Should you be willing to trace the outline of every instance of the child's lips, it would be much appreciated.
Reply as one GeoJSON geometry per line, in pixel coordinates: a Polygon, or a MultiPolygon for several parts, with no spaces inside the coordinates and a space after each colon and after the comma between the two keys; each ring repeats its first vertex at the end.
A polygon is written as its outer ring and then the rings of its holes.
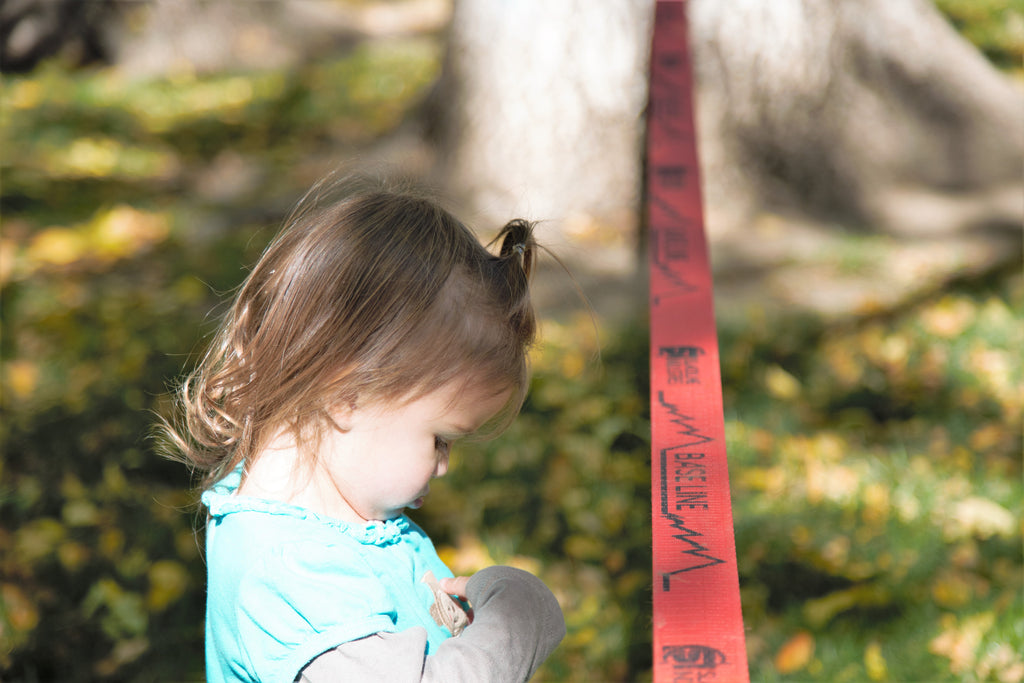
{"type": "Polygon", "coordinates": [[[416,498],[410,506],[415,509],[419,509],[424,504],[426,496],[429,494],[429,487],[423,493],[423,494],[416,498]]]}

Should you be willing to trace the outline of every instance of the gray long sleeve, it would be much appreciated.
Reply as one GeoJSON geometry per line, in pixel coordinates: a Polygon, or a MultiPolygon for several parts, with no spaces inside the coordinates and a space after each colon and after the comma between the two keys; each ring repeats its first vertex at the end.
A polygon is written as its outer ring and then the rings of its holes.
{"type": "Polygon", "coordinates": [[[532,676],[565,635],[565,623],[560,607],[550,590],[539,579],[528,573],[511,567],[497,566],[482,570],[473,575],[468,583],[467,595],[474,608],[474,620],[460,636],[447,639],[431,656],[425,656],[427,634],[424,628],[414,628],[398,633],[381,633],[342,645],[321,655],[308,664],[297,679],[302,683],[325,683],[329,681],[394,681],[398,683],[425,683],[437,681],[456,683],[522,683],[532,676]]]}

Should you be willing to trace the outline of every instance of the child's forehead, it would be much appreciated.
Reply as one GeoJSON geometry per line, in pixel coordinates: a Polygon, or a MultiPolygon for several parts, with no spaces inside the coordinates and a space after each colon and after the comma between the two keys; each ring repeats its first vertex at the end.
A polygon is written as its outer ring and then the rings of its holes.
{"type": "Polygon", "coordinates": [[[452,381],[437,388],[414,392],[396,401],[385,401],[363,407],[370,413],[407,420],[445,421],[452,430],[468,433],[474,431],[503,408],[513,392],[514,388],[481,382],[452,381]]]}
{"type": "Polygon", "coordinates": [[[471,390],[461,394],[441,405],[445,406],[444,411],[439,417],[453,433],[468,435],[478,432],[481,428],[502,411],[508,403],[513,391],[509,388],[499,391],[478,386],[471,390]]]}
{"type": "Polygon", "coordinates": [[[473,411],[476,406],[493,403],[499,399],[505,399],[511,391],[511,387],[498,385],[479,380],[475,381],[460,381],[456,380],[436,389],[426,392],[418,399],[443,412],[456,412],[473,411]]]}

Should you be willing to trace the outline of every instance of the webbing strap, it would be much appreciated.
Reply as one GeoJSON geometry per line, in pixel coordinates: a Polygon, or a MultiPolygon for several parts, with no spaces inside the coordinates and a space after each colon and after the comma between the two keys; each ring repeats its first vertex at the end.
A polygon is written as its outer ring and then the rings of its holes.
{"type": "Polygon", "coordinates": [[[647,174],[651,315],[650,359],[651,369],[654,682],[711,681],[718,683],[747,683],[749,678],[740,601],[727,465],[718,348],[713,306],[712,280],[704,229],[692,99],[692,71],[688,44],[685,0],[657,0],[653,39],[648,120],[647,174]]]}

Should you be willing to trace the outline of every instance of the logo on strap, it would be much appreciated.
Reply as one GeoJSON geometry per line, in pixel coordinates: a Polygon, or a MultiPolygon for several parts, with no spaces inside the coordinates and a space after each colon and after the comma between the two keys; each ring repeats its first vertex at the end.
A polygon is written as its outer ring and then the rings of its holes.
{"type": "Polygon", "coordinates": [[[693,644],[685,645],[671,645],[662,647],[663,662],[671,662],[673,669],[673,680],[687,683],[704,681],[716,678],[716,668],[726,662],[726,656],[720,651],[705,645],[693,644]]]}

